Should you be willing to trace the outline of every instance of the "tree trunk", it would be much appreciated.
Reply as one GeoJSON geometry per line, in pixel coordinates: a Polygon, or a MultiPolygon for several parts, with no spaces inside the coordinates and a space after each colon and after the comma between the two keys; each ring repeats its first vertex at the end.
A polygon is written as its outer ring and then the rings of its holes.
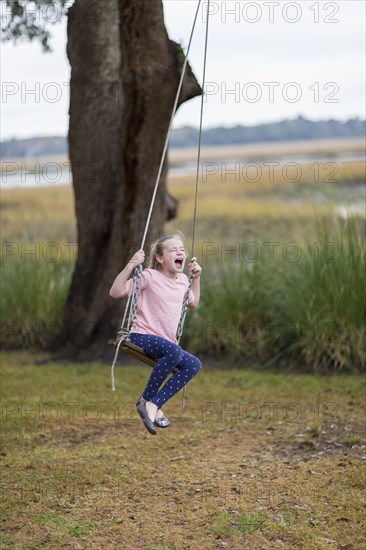
{"type": "MultiPolygon", "coordinates": [[[[99,357],[112,354],[107,345],[108,338],[115,336],[122,317],[124,303],[109,298],[108,291],[116,275],[140,246],[182,67],[181,48],[168,38],[164,24],[161,0],[100,0],[96,3],[85,0],[77,0],[69,11],[67,51],[71,67],[69,147],[73,178],[78,241],[78,254],[65,310],[62,342],[66,350],[78,358],[99,357]]],[[[163,233],[165,220],[175,216],[175,201],[166,193],[166,165],[161,178],[148,236],[149,242],[163,233]]],[[[188,66],[179,104],[200,94],[201,89],[188,66]]]]}

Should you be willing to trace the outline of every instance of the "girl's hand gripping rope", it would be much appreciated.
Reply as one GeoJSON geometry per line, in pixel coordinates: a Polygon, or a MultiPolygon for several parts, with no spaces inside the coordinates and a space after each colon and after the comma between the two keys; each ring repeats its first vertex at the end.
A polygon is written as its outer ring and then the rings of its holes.
{"type": "Polygon", "coordinates": [[[131,259],[129,263],[134,265],[134,267],[136,267],[144,262],[145,258],[145,254],[143,250],[142,249],[138,251],[137,251],[131,259]]]}
{"type": "Polygon", "coordinates": [[[197,263],[197,258],[195,257],[193,257],[188,265],[189,273],[196,279],[200,277],[202,271],[202,267],[197,263]]]}

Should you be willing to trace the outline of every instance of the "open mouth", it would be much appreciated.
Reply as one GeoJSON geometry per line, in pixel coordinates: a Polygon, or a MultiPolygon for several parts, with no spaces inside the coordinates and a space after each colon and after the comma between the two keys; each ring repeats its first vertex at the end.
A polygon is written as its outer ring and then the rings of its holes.
{"type": "Polygon", "coordinates": [[[183,259],[179,258],[175,260],[175,264],[179,267],[182,267],[183,265],[183,259]]]}

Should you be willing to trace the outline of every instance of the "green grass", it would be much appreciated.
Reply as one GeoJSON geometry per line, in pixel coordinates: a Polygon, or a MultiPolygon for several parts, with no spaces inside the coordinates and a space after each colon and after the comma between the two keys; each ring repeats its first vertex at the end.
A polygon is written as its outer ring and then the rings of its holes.
{"type": "Polygon", "coordinates": [[[365,544],[363,507],[365,438],[364,433],[364,376],[339,373],[322,377],[300,374],[229,366],[218,369],[206,362],[198,376],[187,386],[187,407],[182,410],[179,393],[164,408],[172,425],[152,438],[144,428],[134,406],[151,370],[141,365],[117,366],[115,392],[111,392],[109,365],[98,363],[73,364],[55,361],[46,353],[24,351],[2,353],[2,428],[1,432],[3,548],[18,550],[33,548],[124,548],[173,549],[250,548],[273,547],[273,541],[281,539],[283,548],[327,548],[322,538],[336,539],[337,544],[361,548],[365,544]]]}
{"type": "MultiPolygon", "coordinates": [[[[365,268],[365,247],[362,235],[364,224],[355,218],[344,219],[320,218],[312,230],[313,240],[303,239],[294,243],[271,240],[271,249],[268,241],[258,242],[244,250],[243,242],[207,242],[201,261],[203,268],[201,304],[197,311],[188,315],[182,344],[193,351],[228,357],[233,360],[243,359],[280,364],[287,364],[317,372],[333,369],[355,371],[365,369],[366,327],[365,309],[361,306],[366,302],[364,278],[365,268]],[[254,261],[259,250],[260,258],[254,261]]],[[[9,259],[4,262],[1,283],[1,306],[3,318],[2,344],[8,347],[47,347],[56,341],[62,325],[63,310],[70,282],[73,263],[63,256],[57,261],[42,261],[31,256],[29,260],[9,259]]]]}
{"type": "Polygon", "coordinates": [[[219,260],[214,266],[207,266],[203,281],[201,307],[188,319],[184,342],[198,352],[225,353],[236,359],[245,357],[275,363],[284,360],[319,372],[329,369],[363,370],[366,364],[366,323],[365,308],[361,305],[366,303],[364,276],[366,271],[365,250],[361,227],[356,219],[349,218],[345,221],[321,219],[317,225],[317,244],[305,240],[302,246],[295,243],[295,247],[285,248],[278,246],[273,258],[267,257],[255,262],[219,260]]]}
{"type": "Polygon", "coordinates": [[[216,520],[218,524],[213,527],[214,532],[225,536],[229,536],[242,533],[246,534],[250,534],[263,527],[268,519],[267,515],[251,514],[246,515],[240,514],[236,515],[229,513],[225,513],[216,520]]]}
{"type": "Polygon", "coordinates": [[[66,532],[72,536],[79,537],[87,534],[95,528],[94,524],[86,520],[74,520],[65,516],[56,515],[48,512],[37,515],[34,519],[34,523],[43,526],[49,526],[54,529],[59,529],[66,532]]]}
{"type": "Polygon", "coordinates": [[[349,437],[341,440],[341,443],[346,446],[348,447],[352,447],[356,445],[360,445],[361,443],[361,439],[358,437],[349,437]]]}
{"type": "Polygon", "coordinates": [[[59,334],[62,325],[63,311],[70,283],[73,265],[66,261],[46,262],[35,257],[25,261],[17,260],[3,262],[0,286],[0,305],[2,313],[2,320],[1,343],[7,347],[19,347],[30,348],[36,346],[46,347],[52,344],[59,334]]]}

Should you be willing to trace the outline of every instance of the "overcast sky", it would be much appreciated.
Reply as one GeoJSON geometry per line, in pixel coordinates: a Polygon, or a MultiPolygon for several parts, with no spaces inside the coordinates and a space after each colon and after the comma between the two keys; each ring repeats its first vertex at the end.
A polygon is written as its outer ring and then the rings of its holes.
{"type": "MultiPolygon", "coordinates": [[[[204,124],[206,128],[216,126],[251,125],[301,115],[314,120],[333,118],[344,120],[350,117],[365,117],[365,6],[364,0],[328,2],[302,1],[295,2],[279,1],[211,1],[210,33],[206,79],[207,99],[204,112],[204,124]]],[[[39,43],[1,44],[2,77],[1,104],[2,116],[2,139],[49,135],[65,135],[67,131],[70,69],[66,56],[66,19],[51,28],[53,54],[44,54],[39,43]]],[[[166,26],[171,37],[186,48],[198,0],[163,0],[166,26]]],[[[200,82],[202,77],[205,13],[207,2],[203,2],[198,19],[196,33],[190,56],[191,65],[200,82]]],[[[182,106],[176,117],[175,126],[198,125],[200,102],[198,98],[182,106]]]]}

